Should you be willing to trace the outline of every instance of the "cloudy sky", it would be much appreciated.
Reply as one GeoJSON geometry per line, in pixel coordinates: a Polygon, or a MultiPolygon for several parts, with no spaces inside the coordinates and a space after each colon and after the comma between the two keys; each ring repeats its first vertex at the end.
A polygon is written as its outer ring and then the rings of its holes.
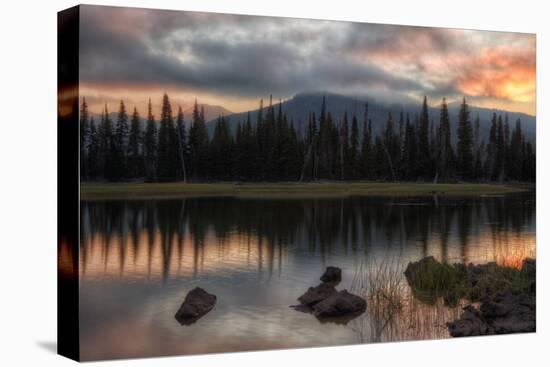
{"type": "Polygon", "coordinates": [[[330,21],[123,8],[84,6],[81,11],[80,76],[80,91],[95,112],[107,101],[113,111],[121,97],[131,107],[135,106],[144,114],[149,96],[156,105],[165,91],[175,103],[187,108],[196,96],[200,103],[219,105],[236,112],[257,108],[259,99],[272,94],[276,100],[291,98],[295,93],[325,91],[356,96],[372,96],[380,100],[399,102],[421,99],[424,94],[436,105],[443,96],[452,101],[466,96],[470,104],[535,114],[535,35],[527,34],[400,26],[330,21]]]}

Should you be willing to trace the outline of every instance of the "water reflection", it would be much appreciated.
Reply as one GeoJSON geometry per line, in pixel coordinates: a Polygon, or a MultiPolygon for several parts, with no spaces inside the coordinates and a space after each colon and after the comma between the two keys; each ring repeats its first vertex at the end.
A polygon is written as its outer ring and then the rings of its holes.
{"type": "Polygon", "coordinates": [[[321,324],[312,317],[288,308],[306,288],[317,283],[319,275],[327,264],[344,268],[342,288],[350,288],[359,268],[369,261],[391,257],[401,266],[428,255],[447,262],[476,262],[496,261],[501,264],[517,265],[525,256],[535,256],[535,203],[533,194],[516,194],[499,197],[453,198],[446,197],[394,198],[246,199],[242,198],[192,198],[173,200],[83,201],[81,207],[81,241],[80,254],[82,355],[84,359],[109,358],[313,346],[446,337],[444,322],[456,317],[459,310],[421,304],[410,297],[403,300],[405,312],[396,317],[384,315],[384,306],[369,302],[367,313],[346,326],[321,324]],[[219,303],[213,311],[191,327],[174,326],[173,315],[187,291],[197,284],[218,296],[219,303]],[[141,342],[128,343],[122,335],[141,335],[141,342]]]}

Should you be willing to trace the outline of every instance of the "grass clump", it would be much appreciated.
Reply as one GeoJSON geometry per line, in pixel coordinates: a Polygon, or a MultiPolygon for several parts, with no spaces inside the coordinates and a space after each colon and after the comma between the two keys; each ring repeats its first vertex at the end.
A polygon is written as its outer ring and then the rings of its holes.
{"type": "Polygon", "coordinates": [[[379,261],[373,261],[366,264],[361,264],[360,268],[357,270],[352,284],[351,289],[363,294],[369,301],[370,305],[383,305],[382,311],[388,314],[383,317],[388,317],[395,312],[400,311],[403,306],[403,299],[406,292],[406,285],[403,280],[402,276],[403,272],[399,262],[386,259],[379,261]]]}
{"type": "Polygon", "coordinates": [[[405,272],[406,279],[415,297],[424,303],[434,304],[441,296],[447,306],[455,306],[461,298],[474,302],[484,301],[492,298],[500,292],[507,291],[517,294],[533,294],[535,287],[535,262],[531,259],[524,259],[521,269],[501,266],[493,262],[478,265],[470,264],[450,264],[440,263],[432,257],[426,257],[417,262],[409,263],[405,272]]]}
{"type": "Polygon", "coordinates": [[[409,263],[405,271],[405,275],[408,283],[412,290],[414,296],[421,301],[428,304],[435,304],[440,297],[444,299],[446,304],[452,305],[456,305],[459,299],[463,298],[466,294],[467,274],[464,270],[448,264],[440,263],[431,256],[414,263],[409,263]]]}

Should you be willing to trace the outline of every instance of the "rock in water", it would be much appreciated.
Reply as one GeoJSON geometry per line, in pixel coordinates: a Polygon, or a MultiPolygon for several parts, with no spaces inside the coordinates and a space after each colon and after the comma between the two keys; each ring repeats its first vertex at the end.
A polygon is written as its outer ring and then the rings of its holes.
{"type": "Polygon", "coordinates": [[[499,292],[492,300],[482,302],[479,310],[470,305],[464,308],[464,312],[459,319],[452,322],[447,323],[448,328],[451,336],[455,337],[513,333],[532,332],[536,331],[536,308],[535,299],[527,295],[517,295],[508,290],[508,291],[499,292]]]}
{"type": "Polygon", "coordinates": [[[310,287],[303,295],[298,298],[298,301],[303,305],[308,306],[312,306],[324,300],[332,295],[336,294],[337,292],[333,285],[326,283],[322,283],[316,287],[310,287]]]}
{"type": "Polygon", "coordinates": [[[525,294],[514,294],[510,290],[499,292],[492,301],[483,302],[480,307],[481,313],[496,334],[504,334],[528,332],[532,332],[536,331],[536,305],[535,298],[525,294]]]}
{"type": "Polygon", "coordinates": [[[322,282],[329,283],[334,283],[336,284],[340,282],[342,277],[342,272],[340,268],[331,266],[328,266],[323,274],[320,279],[322,282]]]}
{"type": "Polygon", "coordinates": [[[210,311],[212,310],[216,303],[217,299],[215,295],[210,294],[200,287],[196,287],[187,294],[183,303],[175,315],[176,320],[183,325],[188,325],[193,323],[210,311]]]}
{"type": "Polygon", "coordinates": [[[455,337],[476,336],[493,334],[494,333],[485,320],[479,310],[472,306],[469,305],[464,308],[464,312],[459,319],[452,322],[446,323],[451,336],[455,337]]]}
{"type": "Polygon", "coordinates": [[[536,260],[531,258],[527,258],[523,260],[522,268],[521,270],[524,275],[528,277],[532,277],[534,280],[536,276],[536,260]]]}
{"type": "Polygon", "coordinates": [[[320,318],[345,316],[350,314],[361,313],[366,310],[366,301],[362,298],[356,295],[350,293],[346,290],[343,290],[332,295],[313,306],[313,312],[315,316],[320,318]]]}

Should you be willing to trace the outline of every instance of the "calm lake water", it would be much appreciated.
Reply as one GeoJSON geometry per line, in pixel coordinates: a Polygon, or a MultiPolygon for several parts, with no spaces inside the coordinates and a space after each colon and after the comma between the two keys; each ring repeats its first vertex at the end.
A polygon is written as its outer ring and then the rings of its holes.
{"type": "Polygon", "coordinates": [[[384,305],[369,300],[367,312],[347,323],[319,322],[314,316],[290,308],[307,288],[319,284],[319,278],[327,264],[343,268],[343,280],[337,289],[350,289],[364,296],[376,269],[384,268],[399,277],[403,291],[408,292],[402,273],[407,263],[431,254],[441,261],[475,263],[491,261],[517,267],[526,256],[535,257],[535,197],[533,192],[509,195],[462,198],[454,197],[370,197],[283,199],[234,198],[195,198],[159,200],[83,201],[81,208],[80,283],[81,358],[85,360],[319,346],[440,338],[449,337],[444,323],[460,316],[460,308],[447,308],[441,304],[425,305],[411,297],[405,297],[399,314],[386,315],[384,305]],[[182,326],[173,317],[188,292],[197,285],[218,296],[218,303],[212,311],[192,325],[182,326]]]}

